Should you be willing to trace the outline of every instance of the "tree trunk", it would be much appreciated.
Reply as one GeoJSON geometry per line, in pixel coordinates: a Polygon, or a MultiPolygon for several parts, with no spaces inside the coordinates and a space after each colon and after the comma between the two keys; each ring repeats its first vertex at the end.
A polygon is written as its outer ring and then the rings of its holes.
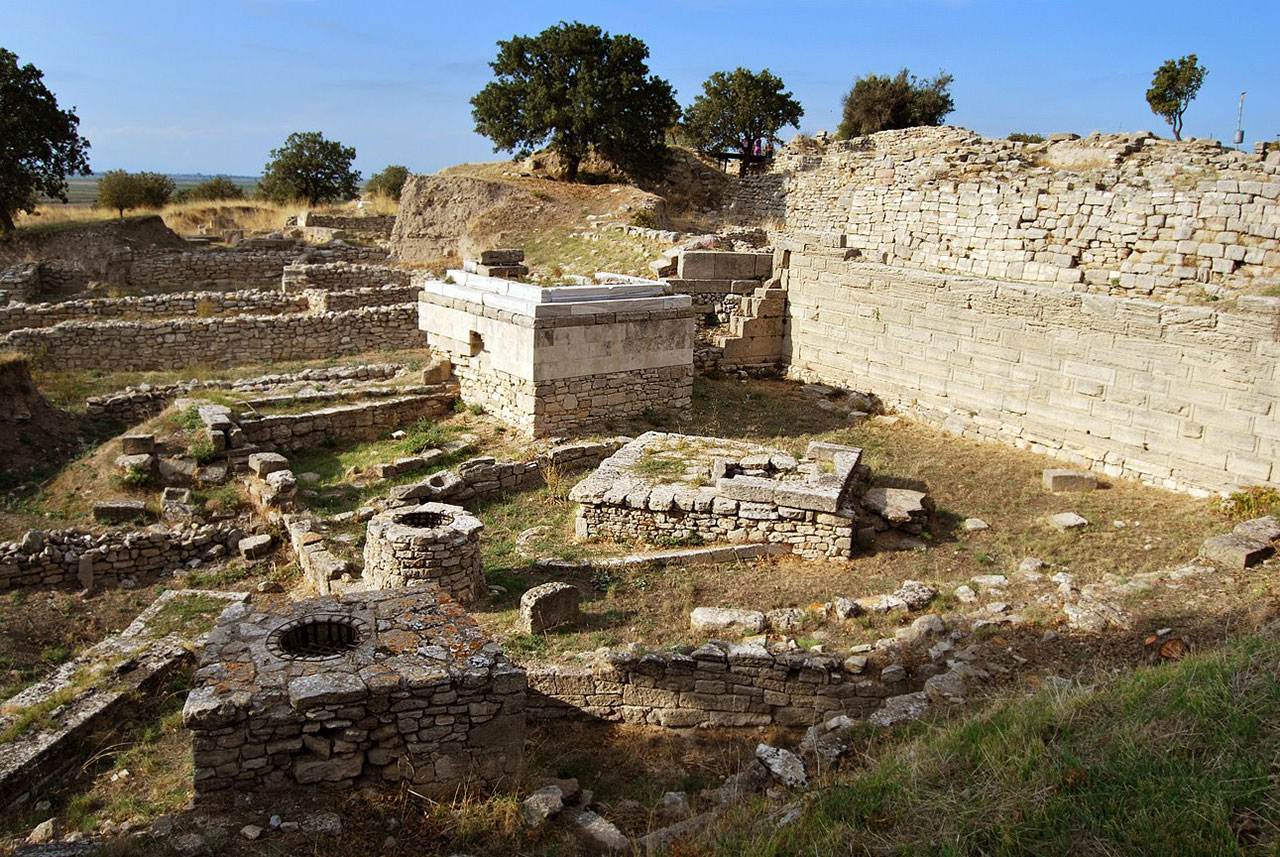
{"type": "Polygon", "coordinates": [[[11,214],[5,207],[0,207],[0,236],[7,236],[15,230],[15,225],[11,214]]]}
{"type": "Polygon", "coordinates": [[[576,182],[582,157],[578,155],[568,155],[566,158],[566,177],[569,182],[576,182]]]}

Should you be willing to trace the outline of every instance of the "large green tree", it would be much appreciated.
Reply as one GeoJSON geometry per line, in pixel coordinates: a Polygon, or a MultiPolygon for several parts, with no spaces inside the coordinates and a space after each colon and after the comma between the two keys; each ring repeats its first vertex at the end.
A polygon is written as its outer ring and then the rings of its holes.
{"type": "Polygon", "coordinates": [[[55,95],[43,84],[43,73],[30,63],[19,66],[16,54],[0,47],[0,234],[7,234],[14,229],[14,214],[25,211],[32,211],[41,195],[66,201],[67,176],[90,174],[87,157],[89,142],[78,134],[79,119],[73,110],[60,110],[55,95]]]}
{"type": "Polygon", "coordinates": [[[731,72],[716,71],[703,83],[703,91],[684,113],[683,127],[699,149],[736,149],[746,155],[753,154],[757,148],[776,139],[777,131],[786,126],[797,126],[804,112],[800,104],[784,87],[783,81],[766,68],[759,73],[740,67],[731,72]]]}
{"type": "Polygon", "coordinates": [[[664,131],[678,120],[679,110],[669,82],[648,73],[648,46],[631,35],[611,35],[592,25],[562,22],[534,36],[518,36],[498,43],[498,57],[490,63],[496,78],[471,100],[477,132],[493,141],[496,149],[524,154],[546,145],[563,159],[568,180],[576,180],[581,163],[592,149],[633,175],[650,175],[662,169],[668,157],[664,131]]]}
{"type": "Polygon", "coordinates": [[[381,171],[372,176],[365,186],[365,191],[370,194],[385,197],[392,200],[399,201],[403,187],[408,178],[409,172],[408,167],[401,165],[389,165],[381,171]]]}
{"type": "Polygon", "coordinates": [[[941,71],[931,80],[919,80],[904,68],[895,76],[873,74],[858,78],[843,100],[843,117],[836,134],[841,140],[882,131],[921,126],[938,126],[954,109],[954,101],[948,90],[953,80],[952,76],[941,71]]]}
{"type": "Polygon", "coordinates": [[[296,132],[289,135],[282,147],[271,151],[259,187],[260,194],[267,199],[281,203],[302,200],[313,206],[323,202],[352,199],[359,194],[360,173],[351,167],[356,154],[354,147],[347,147],[336,141],[326,140],[321,132],[296,132]]]}
{"type": "Polygon", "coordinates": [[[125,210],[142,207],[160,208],[167,204],[175,189],[175,182],[166,175],[153,172],[128,173],[122,170],[112,170],[104,174],[97,184],[97,198],[99,206],[116,209],[123,219],[125,210]]]}
{"type": "Polygon", "coordinates": [[[1197,60],[1195,53],[1176,59],[1166,60],[1154,74],[1151,87],[1146,91],[1146,98],[1152,112],[1164,118],[1170,125],[1176,140],[1180,140],[1183,127],[1183,117],[1190,103],[1196,96],[1208,71],[1197,60]]]}
{"type": "Polygon", "coordinates": [[[215,176],[177,193],[176,200],[180,202],[194,202],[236,200],[244,199],[245,194],[243,188],[226,176],[215,176]]]}

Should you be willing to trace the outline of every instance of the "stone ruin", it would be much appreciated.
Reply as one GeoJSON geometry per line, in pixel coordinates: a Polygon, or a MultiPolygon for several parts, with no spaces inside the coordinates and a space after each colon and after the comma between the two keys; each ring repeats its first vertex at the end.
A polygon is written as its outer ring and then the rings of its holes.
{"type": "Polygon", "coordinates": [[[452,598],[464,604],[477,600],[486,591],[480,547],[481,521],[459,506],[430,502],[393,508],[376,515],[368,521],[364,555],[364,583],[375,589],[392,589],[417,586],[429,583],[437,585],[452,598]]]}
{"type": "Polygon", "coordinates": [[[663,283],[613,275],[597,275],[599,282],[545,287],[455,270],[444,280],[424,280],[419,305],[419,325],[427,334],[429,346],[451,358],[463,397],[533,436],[586,431],[651,410],[687,413],[692,397],[694,317],[689,296],[668,294],[663,283]]]}
{"type": "Polygon", "coordinates": [[[196,800],[203,803],[227,802],[243,794],[315,785],[328,789],[406,780],[422,793],[449,796],[462,784],[492,785],[517,775],[522,767],[526,687],[525,670],[512,664],[459,605],[432,584],[411,589],[353,593],[335,597],[228,608],[210,634],[183,713],[185,725],[193,732],[196,800]]]}
{"type": "Polygon", "coordinates": [[[626,444],[570,492],[570,499],[580,504],[575,523],[577,537],[650,542],[753,542],[785,545],[798,555],[810,558],[846,558],[852,556],[855,544],[871,545],[878,533],[894,528],[919,535],[933,506],[925,494],[904,489],[865,489],[870,470],[861,463],[861,449],[822,442],[810,443],[805,460],[760,445],[725,439],[650,432],[626,444]]]}

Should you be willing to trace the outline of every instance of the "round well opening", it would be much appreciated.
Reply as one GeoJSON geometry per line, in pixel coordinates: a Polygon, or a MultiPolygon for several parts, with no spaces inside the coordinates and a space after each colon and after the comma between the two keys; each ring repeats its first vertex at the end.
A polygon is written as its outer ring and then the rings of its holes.
{"type": "Polygon", "coordinates": [[[316,660],[335,657],[357,648],[363,639],[363,632],[355,620],[341,617],[317,617],[280,630],[275,635],[274,648],[286,658],[316,660]]]}
{"type": "Polygon", "coordinates": [[[415,528],[436,528],[451,523],[452,517],[443,513],[428,511],[410,511],[396,514],[395,519],[398,523],[415,528]]]}

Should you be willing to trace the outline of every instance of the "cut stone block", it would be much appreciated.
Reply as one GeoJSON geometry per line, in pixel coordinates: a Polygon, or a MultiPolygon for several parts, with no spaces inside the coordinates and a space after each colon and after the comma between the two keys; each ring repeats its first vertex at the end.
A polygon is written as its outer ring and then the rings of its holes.
{"type": "Polygon", "coordinates": [[[1048,490],[1056,492],[1077,492],[1094,490],[1097,486],[1097,475],[1091,472],[1068,469],[1044,469],[1042,476],[1043,485],[1048,490]]]}
{"type": "Polygon", "coordinates": [[[272,548],[273,537],[269,534],[250,536],[240,540],[238,544],[238,548],[243,557],[247,559],[252,559],[267,555],[272,548]]]}
{"type": "Polygon", "coordinates": [[[136,434],[121,436],[122,450],[125,455],[145,454],[149,455],[155,452],[155,436],[151,434],[136,434]]]}
{"type": "Polygon", "coordinates": [[[93,516],[95,521],[107,523],[122,523],[146,517],[146,509],[144,501],[122,499],[112,500],[96,501],[93,506],[93,516]]]}
{"type": "Polygon", "coordinates": [[[903,523],[926,520],[934,508],[932,500],[923,492],[900,488],[882,488],[869,489],[862,499],[863,507],[879,515],[891,523],[903,523]]]}
{"type": "Polygon", "coordinates": [[[744,636],[763,632],[765,625],[765,617],[762,612],[737,609],[706,607],[699,607],[692,611],[690,617],[691,629],[696,632],[712,634],[730,632],[736,632],[744,636]]]}
{"type": "Polygon", "coordinates": [[[521,248],[486,249],[480,252],[479,264],[490,266],[513,265],[523,263],[525,258],[525,251],[521,248]]]}
{"type": "Polygon", "coordinates": [[[1256,564],[1274,553],[1274,549],[1265,542],[1237,532],[1233,532],[1205,539],[1200,552],[1203,557],[1222,569],[1241,570],[1256,564]]]}
{"type": "Polygon", "coordinates": [[[260,478],[265,478],[265,476],[273,472],[289,469],[289,461],[279,453],[267,453],[252,453],[248,459],[248,465],[251,472],[260,478]]]}
{"type": "Polygon", "coordinates": [[[576,586],[561,582],[550,582],[532,588],[523,594],[520,604],[520,627],[523,632],[529,634],[537,634],[558,626],[576,621],[580,613],[580,593],[576,586]]]}

